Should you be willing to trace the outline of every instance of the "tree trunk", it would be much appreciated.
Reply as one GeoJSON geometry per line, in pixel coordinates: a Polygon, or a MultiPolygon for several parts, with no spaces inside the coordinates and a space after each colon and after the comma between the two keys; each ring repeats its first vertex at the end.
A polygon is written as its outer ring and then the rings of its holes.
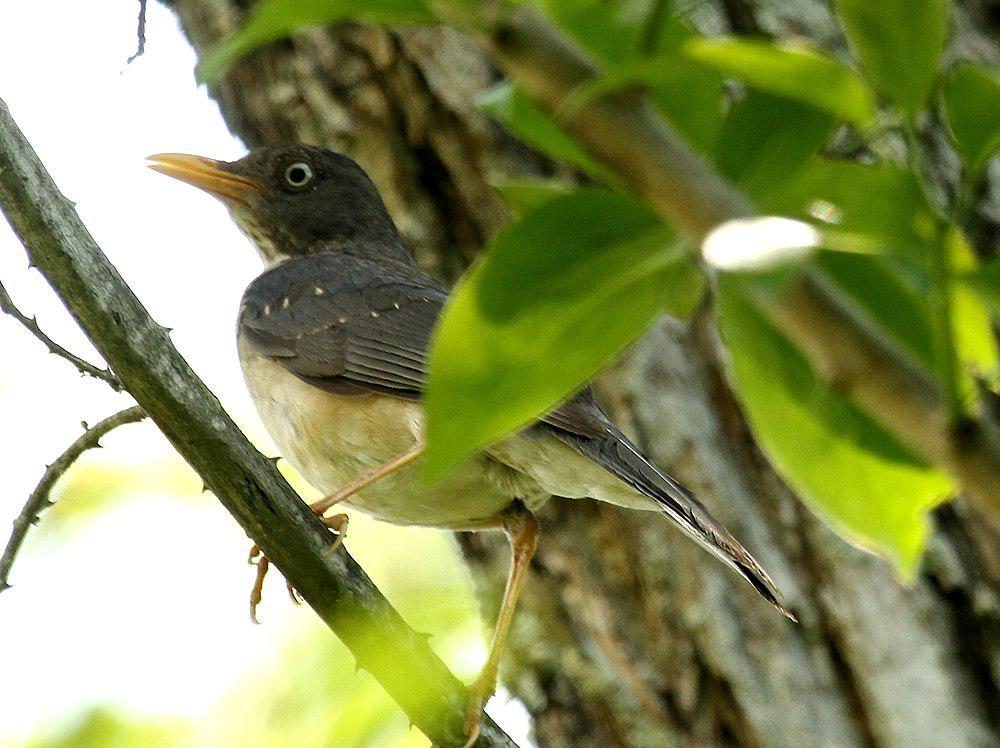
{"type": "MultiPolygon", "coordinates": [[[[660,746],[672,744],[971,746],[1000,744],[1000,534],[960,501],[941,508],[922,574],[911,588],[901,586],[887,565],[841,541],[791,493],[758,450],[723,372],[722,351],[709,310],[687,323],[663,320],[598,385],[612,416],[658,462],[698,493],[711,510],[769,569],[802,623],[787,623],[736,577],[656,516],[585,501],[552,501],[542,512],[542,542],[506,657],[503,681],[532,713],[539,746],[660,746]]],[[[323,144],[350,153],[371,173],[421,265],[451,281],[508,218],[490,180],[501,176],[551,174],[557,167],[511,138],[476,107],[476,97],[498,77],[471,41],[448,29],[381,30],[347,25],[337,30],[307,30],[239,62],[214,92],[230,128],[250,146],[291,139],[323,144]]],[[[724,0],[700,6],[698,19],[710,29],[808,34],[831,46],[843,45],[824,3],[724,0]]],[[[238,0],[179,0],[170,3],[199,53],[239,25],[248,3],[238,0]]],[[[500,537],[462,534],[459,541],[480,583],[485,620],[494,619],[508,555],[500,537]]],[[[967,0],[958,16],[962,51],[996,56],[997,3],[967,0]]],[[[990,209],[981,207],[977,225],[982,232],[990,209]]]]}

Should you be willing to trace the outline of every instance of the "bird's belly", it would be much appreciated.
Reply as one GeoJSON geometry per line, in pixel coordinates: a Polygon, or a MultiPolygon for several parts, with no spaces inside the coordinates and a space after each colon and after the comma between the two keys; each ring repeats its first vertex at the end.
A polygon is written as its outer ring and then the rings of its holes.
{"type": "MultiPolygon", "coordinates": [[[[329,495],[413,446],[422,433],[423,415],[420,403],[380,394],[349,396],[332,394],[300,380],[278,364],[253,352],[240,342],[240,359],[249,390],[262,421],[284,456],[318,491],[329,495]]],[[[427,487],[418,480],[418,461],[400,469],[352,496],[344,503],[391,523],[469,529],[484,526],[518,497],[534,508],[547,498],[534,481],[483,454],[466,461],[443,480],[427,487]]]]}

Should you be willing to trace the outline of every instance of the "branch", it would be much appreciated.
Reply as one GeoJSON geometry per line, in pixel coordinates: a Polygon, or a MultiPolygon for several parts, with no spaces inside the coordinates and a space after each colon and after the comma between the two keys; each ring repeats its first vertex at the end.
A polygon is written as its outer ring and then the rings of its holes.
{"type": "Polygon", "coordinates": [[[45,470],[41,479],[30,495],[22,510],[13,523],[13,530],[9,540],[0,558],[0,593],[11,587],[9,583],[9,573],[30,527],[37,523],[41,511],[54,503],[48,498],[56,483],[86,450],[100,447],[99,440],[109,432],[120,426],[142,420],[146,415],[141,407],[133,406],[101,421],[91,428],[86,428],[83,434],[77,439],[45,470]]]}
{"type": "Polygon", "coordinates": [[[102,369],[95,366],[65,349],[54,341],[40,329],[35,318],[30,318],[23,314],[14,304],[4,286],[0,282],[0,310],[14,318],[47,347],[49,352],[65,359],[75,366],[82,374],[102,380],[119,393],[123,390],[122,385],[109,369],[102,369]]]}
{"type": "MultiPolygon", "coordinates": [[[[359,667],[367,668],[412,720],[438,746],[457,746],[466,742],[462,730],[467,694],[463,686],[434,654],[425,636],[409,628],[344,548],[330,555],[330,533],[278,472],[275,465],[253,447],[171,343],[166,330],[154,322],[91,237],[69,201],[58,190],[0,100],[0,205],[30,256],[126,388],[249,535],[356,657],[359,667]]],[[[486,716],[477,746],[515,746],[510,739],[486,716]]]]}
{"type": "Polygon", "coordinates": [[[126,64],[130,64],[136,59],[144,54],[146,41],[146,22],[147,0],[139,0],[139,7],[137,25],[137,47],[135,52],[127,60],[126,64]]]}
{"type": "MultiPolygon", "coordinates": [[[[489,26],[472,29],[479,43],[496,64],[517,81],[595,157],[607,164],[696,245],[718,224],[755,213],[748,198],[720,176],[707,160],[694,151],[671,129],[641,93],[623,90],[592,98],[563,117],[566,95],[599,78],[603,72],[585,53],[527,5],[512,7],[485,1],[479,5],[489,26]]],[[[986,414],[956,425],[949,419],[940,388],[909,355],[888,339],[818,272],[806,269],[788,294],[755,297],[761,308],[808,356],[815,370],[826,382],[842,390],[924,458],[952,472],[968,497],[1000,525],[1000,426],[986,414]]],[[[441,12],[469,28],[469,17],[443,4],[441,12]]]]}

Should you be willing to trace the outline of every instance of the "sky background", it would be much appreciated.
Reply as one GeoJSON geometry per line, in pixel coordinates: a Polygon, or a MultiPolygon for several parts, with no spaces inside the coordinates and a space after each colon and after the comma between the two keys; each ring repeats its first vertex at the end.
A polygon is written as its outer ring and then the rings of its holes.
{"type": "MultiPolygon", "coordinates": [[[[28,737],[60,729],[95,704],[143,717],[201,720],[247,680],[267,684],[287,672],[282,657],[298,642],[325,635],[309,609],[290,606],[279,575],[271,574],[258,628],[249,623],[246,605],[253,572],[245,563],[249,540],[149,423],[106,436],[103,450],[90,453],[68,482],[64,504],[47,513],[31,533],[12,573],[13,588],[0,596],[0,644],[6,687],[0,700],[0,745],[22,745],[28,737]]],[[[148,5],[146,54],[126,65],[136,46],[136,2],[80,2],[76,0],[4,0],[0,5],[0,96],[106,254],[158,322],[173,329],[172,340],[233,416],[267,454],[276,454],[247,397],[235,353],[235,319],[242,290],[260,270],[259,261],[222,206],[198,191],[145,169],[145,156],[164,151],[189,152],[230,160],[246,151],[227,130],[214,103],[194,81],[195,56],[170,13],[154,1],[148,5]]],[[[45,468],[81,431],[81,421],[93,423],[132,403],[95,380],[82,378],[69,364],[51,355],[10,318],[0,314],[0,420],[0,460],[4,468],[4,488],[0,495],[0,528],[15,517],[45,468]]],[[[347,545],[405,615],[407,590],[438,589],[453,599],[464,625],[442,645],[442,654],[460,677],[471,681],[485,655],[468,580],[446,533],[386,526],[356,516],[347,545]],[[404,590],[393,576],[402,568],[413,569],[404,590]]],[[[25,253],[6,223],[0,220],[0,278],[17,305],[58,342],[95,362],[99,359],[39,274],[28,268],[25,253]]],[[[521,706],[497,698],[489,710],[525,746],[526,720],[521,706]]],[[[394,711],[392,719],[405,729],[405,717],[394,711]]],[[[427,744],[417,734],[408,744],[427,744]]]]}

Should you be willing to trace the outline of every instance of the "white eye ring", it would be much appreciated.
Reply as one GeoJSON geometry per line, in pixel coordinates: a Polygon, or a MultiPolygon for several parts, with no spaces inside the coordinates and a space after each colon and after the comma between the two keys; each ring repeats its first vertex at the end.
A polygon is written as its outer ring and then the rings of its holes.
{"type": "Polygon", "coordinates": [[[285,180],[290,186],[298,188],[302,187],[312,180],[313,176],[313,172],[311,168],[307,163],[301,162],[297,162],[288,166],[285,171],[285,180]]]}

